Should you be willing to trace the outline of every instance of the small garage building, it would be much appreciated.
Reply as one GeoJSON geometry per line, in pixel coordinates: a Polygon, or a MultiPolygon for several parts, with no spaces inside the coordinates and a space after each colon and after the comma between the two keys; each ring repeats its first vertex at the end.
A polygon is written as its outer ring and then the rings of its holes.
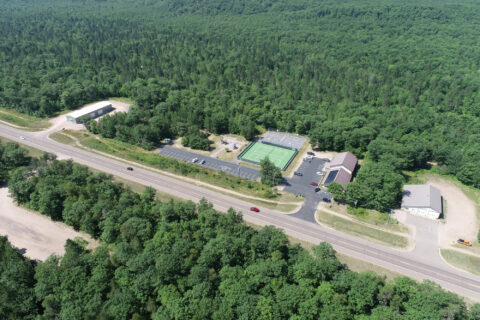
{"type": "Polygon", "coordinates": [[[438,219],[443,211],[443,200],[440,191],[436,188],[430,185],[404,185],[402,203],[401,208],[412,214],[432,219],[438,219]]]}
{"type": "Polygon", "coordinates": [[[92,119],[100,116],[113,110],[112,104],[108,101],[104,101],[96,103],[91,105],[75,111],[66,115],[67,120],[71,122],[78,123],[82,123],[83,119],[87,118],[92,119]]]}

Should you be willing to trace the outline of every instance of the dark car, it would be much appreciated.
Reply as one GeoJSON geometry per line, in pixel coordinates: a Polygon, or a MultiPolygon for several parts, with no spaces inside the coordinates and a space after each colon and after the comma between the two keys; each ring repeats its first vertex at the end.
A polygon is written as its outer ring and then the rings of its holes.
{"type": "Polygon", "coordinates": [[[310,185],[313,186],[318,186],[318,183],[314,182],[310,182],[310,185]]]}
{"type": "Polygon", "coordinates": [[[294,175],[298,176],[302,176],[304,175],[300,172],[295,171],[294,174],[294,175]]]}
{"type": "Polygon", "coordinates": [[[327,197],[323,198],[323,201],[329,203],[331,202],[331,199],[329,198],[325,198],[327,197]]]}
{"type": "Polygon", "coordinates": [[[316,154],[313,152],[307,152],[307,156],[308,155],[314,156],[316,154]]]}
{"type": "Polygon", "coordinates": [[[131,167],[127,167],[127,170],[131,171],[135,170],[131,167]]]}
{"type": "Polygon", "coordinates": [[[321,188],[317,187],[313,190],[316,192],[322,191],[321,190],[321,188]]]}
{"type": "Polygon", "coordinates": [[[260,210],[256,207],[252,207],[251,206],[250,211],[259,212],[260,210]]]}

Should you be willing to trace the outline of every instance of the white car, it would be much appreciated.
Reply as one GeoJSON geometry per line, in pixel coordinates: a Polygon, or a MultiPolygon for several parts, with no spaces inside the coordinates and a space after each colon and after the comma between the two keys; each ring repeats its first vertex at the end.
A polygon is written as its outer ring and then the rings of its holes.
{"type": "Polygon", "coordinates": [[[21,136],[20,137],[21,140],[25,140],[25,137],[21,136]]]}
{"type": "Polygon", "coordinates": [[[198,160],[198,158],[194,158],[190,161],[193,163],[196,163],[198,160]]]}
{"type": "Polygon", "coordinates": [[[200,164],[203,164],[201,165],[205,164],[206,161],[205,160],[201,160],[200,164]]]}
{"type": "Polygon", "coordinates": [[[315,173],[318,174],[316,175],[323,176],[323,172],[321,171],[319,171],[315,173]]]}

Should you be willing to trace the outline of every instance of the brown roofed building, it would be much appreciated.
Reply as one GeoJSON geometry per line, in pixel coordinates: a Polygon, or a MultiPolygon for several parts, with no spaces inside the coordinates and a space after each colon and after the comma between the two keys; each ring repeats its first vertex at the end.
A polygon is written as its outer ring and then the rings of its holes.
{"type": "Polygon", "coordinates": [[[327,186],[329,183],[335,182],[340,184],[344,186],[351,181],[352,175],[356,167],[358,161],[356,157],[350,152],[345,152],[343,153],[337,154],[327,166],[326,168],[328,172],[324,181],[323,180],[323,185],[327,186]]]}

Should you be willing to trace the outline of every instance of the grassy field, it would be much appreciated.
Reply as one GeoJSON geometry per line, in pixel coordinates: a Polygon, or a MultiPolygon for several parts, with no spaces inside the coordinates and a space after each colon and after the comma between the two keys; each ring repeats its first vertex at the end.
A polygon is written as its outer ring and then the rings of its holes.
{"type": "Polygon", "coordinates": [[[454,250],[445,249],[441,249],[441,254],[444,259],[450,264],[458,268],[469,272],[473,274],[480,275],[480,257],[473,256],[454,250]]]}
{"type": "Polygon", "coordinates": [[[55,132],[51,134],[50,135],[49,137],[58,142],[65,144],[73,145],[75,144],[75,140],[71,137],[60,132],[55,132]]]}
{"type": "MultiPolygon", "coordinates": [[[[272,201],[256,199],[235,195],[235,198],[243,201],[251,203],[253,205],[257,205],[268,209],[275,210],[285,213],[290,213],[296,209],[300,209],[301,202],[303,202],[304,198],[301,198],[301,200],[293,200],[292,203],[277,203],[280,202],[287,202],[282,200],[285,194],[281,194],[279,198],[272,201]]],[[[205,187],[208,189],[220,193],[231,196],[232,195],[228,192],[213,188],[205,187]]]]}
{"type": "Polygon", "coordinates": [[[0,108],[0,120],[8,123],[12,125],[12,126],[16,126],[20,127],[29,131],[39,131],[47,129],[51,126],[47,119],[44,119],[20,113],[13,110],[8,109],[4,108],[0,108]]]}
{"type": "Polygon", "coordinates": [[[317,220],[322,223],[336,230],[372,241],[381,244],[398,248],[406,248],[408,245],[408,238],[370,227],[333,215],[323,211],[317,211],[316,216],[317,220]]]}
{"type": "Polygon", "coordinates": [[[332,203],[330,209],[362,223],[370,224],[373,227],[378,227],[396,232],[406,233],[410,232],[407,226],[397,223],[399,222],[390,216],[390,215],[373,210],[361,209],[355,209],[351,207],[347,207],[346,205],[340,205],[336,203],[332,203]]]}
{"type": "Polygon", "coordinates": [[[266,157],[268,157],[270,161],[272,161],[277,168],[283,169],[288,162],[295,153],[295,151],[290,149],[283,148],[263,143],[255,142],[248,150],[245,154],[242,155],[241,160],[250,161],[258,163],[266,157]]]}
{"type": "Polygon", "coordinates": [[[70,135],[79,141],[85,147],[105,153],[127,160],[132,161],[176,174],[191,178],[229,190],[241,193],[249,196],[253,196],[268,199],[276,199],[281,196],[268,187],[256,182],[226,174],[222,172],[200,167],[189,163],[183,162],[156,154],[152,151],[145,150],[130,144],[111,139],[99,138],[91,134],[84,131],[78,131],[66,130],[62,133],[70,135]]]}

